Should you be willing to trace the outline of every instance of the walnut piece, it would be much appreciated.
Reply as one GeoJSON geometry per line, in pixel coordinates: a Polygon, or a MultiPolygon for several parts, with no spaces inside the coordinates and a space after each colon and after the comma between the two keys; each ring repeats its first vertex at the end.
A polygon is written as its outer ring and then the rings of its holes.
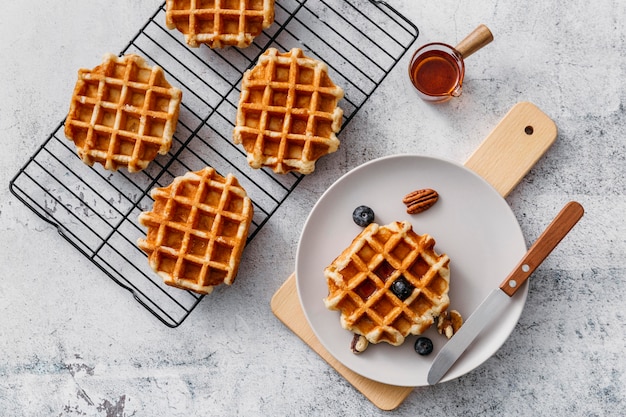
{"type": "Polygon", "coordinates": [[[350,348],[354,354],[359,354],[366,350],[369,344],[368,340],[363,336],[358,334],[354,334],[354,336],[351,342],[350,348]]]}
{"type": "Polygon", "coordinates": [[[445,312],[439,316],[437,324],[437,329],[440,334],[444,334],[449,340],[459,329],[463,323],[463,319],[460,313],[455,310],[445,312]]]}

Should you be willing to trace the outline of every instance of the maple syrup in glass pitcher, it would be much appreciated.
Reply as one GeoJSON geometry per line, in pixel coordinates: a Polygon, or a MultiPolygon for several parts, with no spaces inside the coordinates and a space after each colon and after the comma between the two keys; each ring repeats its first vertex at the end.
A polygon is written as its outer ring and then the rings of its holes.
{"type": "Polygon", "coordinates": [[[418,50],[419,54],[414,54],[410,67],[410,77],[413,84],[422,95],[425,100],[430,101],[441,101],[452,97],[456,97],[461,94],[464,71],[464,63],[462,57],[458,54],[456,50],[445,44],[439,43],[432,43],[426,45],[418,50]]]}
{"type": "Polygon", "coordinates": [[[461,95],[465,70],[464,59],[493,40],[493,35],[485,25],[480,25],[455,47],[442,43],[437,42],[424,45],[414,53],[409,65],[409,77],[423,100],[431,102],[442,102],[461,95]]]}

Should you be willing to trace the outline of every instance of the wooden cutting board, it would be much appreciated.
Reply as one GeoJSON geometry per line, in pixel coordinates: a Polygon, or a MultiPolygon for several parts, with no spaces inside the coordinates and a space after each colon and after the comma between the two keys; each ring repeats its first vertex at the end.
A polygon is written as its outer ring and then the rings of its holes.
{"type": "MultiPolygon", "coordinates": [[[[555,141],[557,136],[557,128],[554,122],[533,104],[528,102],[521,102],[513,107],[467,160],[464,165],[483,177],[505,198],[555,141]]],[[[413,387],[404,387],[385,384],[365,378],[342,365],[327,351],[315,336],[304,314],[298,297],[294,272],[272,297],[271,304],[272,311],[282,322],[316,352],[377,407],[384,410],[392,410],[399,406],[412,391],[413,387]]]]}

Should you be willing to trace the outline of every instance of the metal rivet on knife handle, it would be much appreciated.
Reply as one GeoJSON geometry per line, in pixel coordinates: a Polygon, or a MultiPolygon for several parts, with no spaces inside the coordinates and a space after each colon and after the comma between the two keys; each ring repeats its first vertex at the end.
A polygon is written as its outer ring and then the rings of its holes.
{"type": "Polygon", "coordinates": [[[584,208],[577,202],[573,201],[566,204],[560,212],[535,242],[524,257],[510,275],[500,284],[500,289],[510,296],[513,296],[516,292],[534,271],[566,235],[584,214],[584,208]]]}

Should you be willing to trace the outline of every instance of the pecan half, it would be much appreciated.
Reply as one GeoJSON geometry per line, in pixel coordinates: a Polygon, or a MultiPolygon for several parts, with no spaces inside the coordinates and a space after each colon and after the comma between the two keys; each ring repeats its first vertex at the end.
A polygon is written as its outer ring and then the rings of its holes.
{"type": "Polygon", "coordinates": [[[407,207],[407,213],[411,214],[415,214],[420,213],[430,208],[437,202],[439,197],[437,191],[430,189],[420,189],[422,190],[417,190],[410,193],[405,196],[402,201],[407,207]]]}

